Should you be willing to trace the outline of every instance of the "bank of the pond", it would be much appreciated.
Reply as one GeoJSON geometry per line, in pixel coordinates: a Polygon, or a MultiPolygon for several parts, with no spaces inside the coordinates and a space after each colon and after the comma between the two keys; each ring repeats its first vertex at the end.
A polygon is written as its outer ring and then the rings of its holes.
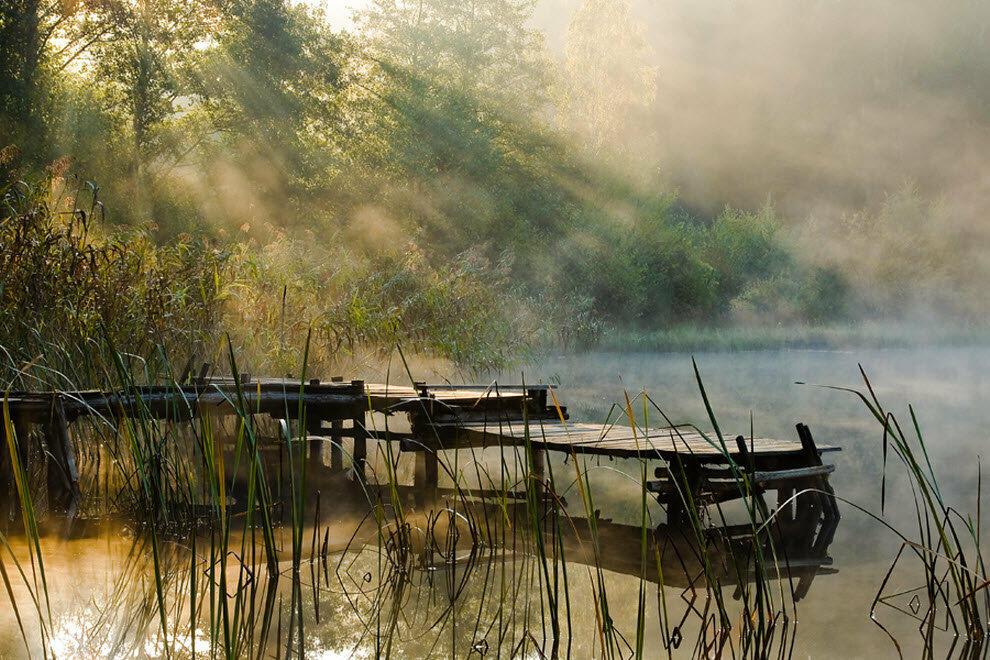
{"type": "Polygon", "coordinates": [[[823,325],[785,325],[763,326],[734,325],[716,326],[682,325],[661,329],[640,330],[619,328],[606,331],[593,349],[608,352],[664,352],[782,350],[796,349],[837,350],[942,346],[949,347],[990,345],[990,326],[985,325],[938,322],[898,323],[865,321],[823,325]]]}

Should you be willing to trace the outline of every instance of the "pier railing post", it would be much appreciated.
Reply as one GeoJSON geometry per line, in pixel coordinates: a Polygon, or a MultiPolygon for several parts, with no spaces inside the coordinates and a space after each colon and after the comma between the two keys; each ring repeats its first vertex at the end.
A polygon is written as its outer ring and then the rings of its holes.
{"type": "MultiPolygon", "coordinates": [[[[330,470],[335,473],[343,470],[342,434],[343,424],[341,420],[336,419],[331,422],[330,470]]],[[[343,376],[332,376],[331,381],[337,383],[343,381],[343,376]]]]}
{"type": "MultiPolygon", "coordinates": [[[[307,408],[306,413],[306,430],[309,437],[309,466],[312,468],[322,467],[323,430],[322,426],[323,420],[320,413],[314,409],[307,408]]],[[[317,386],[321,383],[319,379],[312,379],[308,382],[310,386],[317,386]]]]}
{"type": "MultiPolygon", "coordinates": [[[[367,443],[365,431],[365,413],[362,407],[361,413],[355,413],[352,423],[354,439],[353,460],[353,469],[356,475],[362,479],[366,477],[365,467],[367,458],[367,443]]],[[[363,380],[351,380],[352,391],[363,400],[365,393],[365,384],[363,380]]]]}

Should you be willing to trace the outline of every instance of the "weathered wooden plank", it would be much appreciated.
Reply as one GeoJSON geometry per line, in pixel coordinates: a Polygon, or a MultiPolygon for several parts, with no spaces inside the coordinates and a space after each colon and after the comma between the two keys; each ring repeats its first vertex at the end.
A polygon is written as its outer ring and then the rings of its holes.
{"type": "MultiPolygon", "coordinates": [[[[712,478],[703,473],[702,482],[705,490],[717,492],[728,490],[738,490],[741,486],[740,478],[745,474],[750,482],[761,486],[770,487],[795,481],[826,476],[834,472],[834,465],[818,465],[802,468],[787,469],[781,470],[757,471],[753,473],[739,472],[739,479],[725,471],[720,470],[716,472],[717,477],[712,478]]],[[[660,479],[647,481],[647,489],[653,492],[668,492],[677,489],[669,474],[664,474],[660,479]]]]}
{"type": "Polygon", "coordinates": [[[783,470],[763,471],[758,471],[753,474],[752,480],[758,483],[771,484],[825,476],[835,471],[835,465],[816,465],[805,468],[799,468],[783,470]]]}
{"type": "MultiPolygon", "coordinates": [[[[713,433],[706,437],[691,427],[682,427],[644,430],[616,425],[599,425],[584,423],[553,423],[544,421],[538,424],[527,424],[450,423],[434,424],[433,428],[442,439],[445,448],[464,446],[518,445],[524,443],[527,433],[534,444],[553,450],[617,456],[654,456],[662,458],[674,455],[695,455],[702,458],[724,462],[726,453],[735,460],[741,454],[735,442],[727,443],[724,450],[713,433]]],[[[747,446],[752,445],[754,452],[763,456],[799,454],[804,450],[800,442],[767,438],[746,439],[747,446]]]]}

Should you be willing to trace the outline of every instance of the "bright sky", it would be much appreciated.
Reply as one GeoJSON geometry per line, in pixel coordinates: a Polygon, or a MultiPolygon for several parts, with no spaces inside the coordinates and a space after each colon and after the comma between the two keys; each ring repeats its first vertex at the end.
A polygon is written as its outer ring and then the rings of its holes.
{"type": "MultiPolygon", "coordinates": [[[[530,21],[531,27],[544,31],[550,51],[560,55],[563,49],[563,42],[569,18],[583,0],[538,0],[530,21]]],[[[350,30],[354,28],[353,14],[357,11],[367,8],[373,0],[291,0],[323,10],[329,24],[336,30],[350,30]]],[[[449,0],[455,2],[461,0],[449,0]]]]}
{"type": "Polygon", "coordinates": [[[325,12],[328,22],[336,29],[350,28],[353,24],[351,17],[354,11],[367,6],[369,0],[301,0],[305,3],[315,7],[321,7],[325,12]]]}

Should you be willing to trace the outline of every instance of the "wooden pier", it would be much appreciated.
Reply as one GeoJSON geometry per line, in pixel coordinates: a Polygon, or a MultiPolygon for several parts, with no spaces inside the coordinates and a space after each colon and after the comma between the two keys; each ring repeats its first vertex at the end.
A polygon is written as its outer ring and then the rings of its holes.
{"type": "MultiPolygon", "coordinates": [[[[338,472],[345,470],[343,439],[353,441],[349,468],[358,478],[365,478],[369,442],[394,442],[399,451],[416,453],[415,486],[428,497],[439,491],[439,455],[449,450],[489,447],[526,447],[541,488],[545,486],[542,472],[547,452],[657,461],[655,479],[646,485],[667,511],[668,524],[678,524],[699,507],[776,490],[784,522],[821,515],[833,530],[839,515],[827,480],[834,467],[823,464],[822,455],[838,448],[817,445],[807,427],[799,424],[795,440],[760,438],[702,432],[691,427],[645,428],[572,422],[553,387],[545,385],[456,386],[421,383],[399,386],[333,378],[328,381],[257,378],[243,375],[236,379],[199,377],[180,384],[134,387],[119,391],[9,392],[5,401],[22,466],[30,459],[24,440],[33,424],[41,426],[50,506],[72,512],[80,496],[72,426],[82,417],[93,417],[115,425],[128,416],[179,422],[205,415],[267,415],[302,430],[309,445],[310,465],[338,472]],[[384,433],[374,431],[368,416],[375,414],[407,416],[409,431],[384,433]],[[789,501],[794,492],[807,487],[820,495],[789,501]],[[323,446],[330,444],[328,465],[322,465],[323,446]]],[[[12,481],[10,451],[0,451],[0,495],[9,493],[12,481]]]]}

